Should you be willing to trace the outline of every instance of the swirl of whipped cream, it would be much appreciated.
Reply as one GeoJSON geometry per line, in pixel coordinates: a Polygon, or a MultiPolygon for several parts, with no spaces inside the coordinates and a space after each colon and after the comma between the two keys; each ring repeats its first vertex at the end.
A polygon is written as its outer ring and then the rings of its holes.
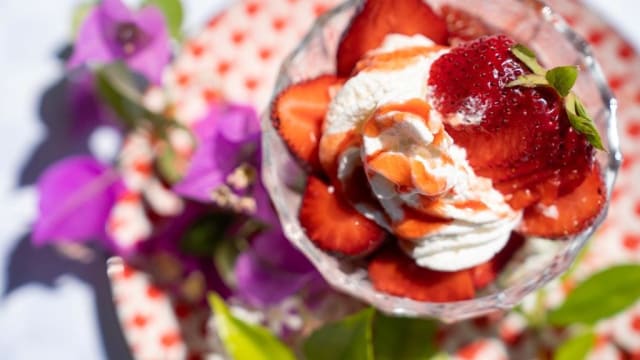
{"type": "Polygon", "coordinates": [[[445,118],[429,104],[429,90],[427,86],[431,63],[449,50],[438,46],[422,36],[389,35],[381,47],[368,54],[357,66],[357,74],[348,80],[332,101],[326,118],[320,145],[320,160],[325,169],[348,188],[347,184],[360,171],[364,171],[374,201],[355,201],[354,206],[362,213],[390,231],[397,237],[403,250],[421,266],[440,271],[455,271],[469,268],[489,260],[505,246],[513,229],[521,220],[521,213],[512,210],[498,191],[494,189],[490,180],[476,175],[466,160],[466,151],[455,144],[444,128],[445,118]]]}

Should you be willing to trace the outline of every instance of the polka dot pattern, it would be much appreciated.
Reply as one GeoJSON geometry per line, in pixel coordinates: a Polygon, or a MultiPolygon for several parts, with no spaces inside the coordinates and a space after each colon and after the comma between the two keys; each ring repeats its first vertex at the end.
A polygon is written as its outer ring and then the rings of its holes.
{"type": "MultiPolygon", "coordinates": [[[[171,68],[165,74],[166,90],[173,113],[182,123],[189,124],[201,118],[209,103],[222,99],[253,104],[260,110],[265,108],[269,100],[280,62],[292,49],[307,30],[314,18],[336,4],[339,0],[272,0],[268,1],[246,0],[211,19],[202,33],[189,40],[171,68]]],[[[596,235],[580,265],[568,279],[554,281],[548,285],[545,306],[551,308],[562,302],[580,281],[594,272],[613,264],[640,261],[640,192],[634,182],[640,175],[640,58],[629,43],[598,16],[582,6],[578,0],[546,0],[582,35],[590,42],[620,103],[619,113],[621,140],[625,161],[619,176],[608,218],[596,235]]],[[[109,271],[116,303],[125,334],[136,359],[163,358],[215,358],[214,342],[207,339],[206,311],[179,303],[172,303],[171,297],[150,285],[149,277],[115,259],[110,261],[109,271]]],[[[558,329],[534,335],[521,315],[512,312],[442,327],[438,333],[438,344],[456,359],[518,359],[550,357],[552,351],[568,334],[558,329]]],[[[595,359],[640,358],[640,303],[628,311],[597,325],[598,343],[588,358],[595,359]]],[[[148,182],[146,164],[131,162],[134,171],[130,182],[139,186],[148,182]]],[[[522,307],[532,306],[535,299],[526,299],[522,307]]]]}

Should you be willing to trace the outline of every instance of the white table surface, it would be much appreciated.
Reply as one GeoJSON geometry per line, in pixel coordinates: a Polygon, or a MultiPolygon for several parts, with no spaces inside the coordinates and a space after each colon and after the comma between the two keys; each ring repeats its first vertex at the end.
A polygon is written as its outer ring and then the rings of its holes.
{"type": "MultiPolygon", "coordinates": [[[[45,135],[43,120],[56,121],[49,115],[56,110],[55,87],[63,70],[55,55],[68,38],[72,8],[82,0],[0,0],[0,155],[0,255],[0,358],[13,360],[28,359],[84,359],[127,359],[129,356],[115,316],[103,262],[99,260],[84,265],[65,260],[49,249],[31,249],[26,235],[36,210],[36,195],[32,187],[22,185],[20,176],[35,147],[45,135]]],[[[640,48],[640,23],[637,19],[640,3],[633,0],[585,0],[619,28],[640,48]]],[[[184,0],[187,15],[186,28],[195,31],[212,14],[231,0],[184,0]]],[[[28,175],[21,180],[30,180],[28,175]]]]}

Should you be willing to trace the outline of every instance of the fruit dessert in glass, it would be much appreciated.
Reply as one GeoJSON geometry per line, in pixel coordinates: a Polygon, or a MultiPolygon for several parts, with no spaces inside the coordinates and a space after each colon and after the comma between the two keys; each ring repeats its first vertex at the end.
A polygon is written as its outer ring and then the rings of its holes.
{"type": "Polygon", "coordinates": [[[522,297],[564,271],[605,215],[608,199],[620,158],[615,130],[615,103],[598,67],[581,40],[540,1],[474,1],[370,0],[349,2],[321,18],[297,50],[284,62],[270,113],[264,118],[265,181],[290,240],[312,260],[331,284],[387,312],[456,320],[514,306],[522,297]]]}

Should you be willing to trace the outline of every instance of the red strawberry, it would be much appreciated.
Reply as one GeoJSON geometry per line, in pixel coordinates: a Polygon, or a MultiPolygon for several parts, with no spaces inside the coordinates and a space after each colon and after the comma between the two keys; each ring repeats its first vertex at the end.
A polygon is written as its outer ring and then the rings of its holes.
{"type": "Polygon", "coordinates": [[[511,236],[506,246],[491,259],[485,263],[475,266],[470,270],[473,283],[476,290],[482,289],[494,281],[495,279],[516,252],[521,248],[524,243],[524,237],[518,233],[512,232],[511,236]]]}
{"type": "Polygon", "coordinates": [[[541,204],[531,206],[525,210],[520,231],[526,235],[555,238],[568,236],[578,233],[591,225],[604,206],[606,188],[599,167],[595,163],[583,182],[570,193],[556,199],[551,208],[545,210],[541,204]]]}
{"type": "Polygon", "coordinates": [[[447,125],[447,130],[457,144],[465,148],[471,165],[479,175],[491,178],[498,189],[505,194],[514,194],[518,205],[527,206],[541,198],[552,199],[571,190],[581,183],[593,159],[593,150],[584,137],[573,130],[567,118],[562,99],[553,89],[546,87],[527,88],[523,87],[506,87],[508,83],[520,76],[531,72],[511,53],[511,48],[515,43],[505,36],[490,36],[463,44],[437,60],[432,66],[429,83],[433,90],[435,106],[440,112],[453,115],[459,113],[478,118],[479,123],[447,125]]]}
{"type": "Polygon", "coordinates": [[[462,42],[471,40],[497,32],[493,30],[481,19],[466,11],[453,6],[446,5],[441,8],[442,17],[446,20],[449,36],[449,44],[456,45],[462,42]]]}
{"type": "Polygon", "coordinates": [[[320,169],[318,154],[318,144],[320,140],[323,121],[331,99],[331,89],[342,84],[343,80],[331,75],[324,75],[319,77],[294,84],[281,92],[274,102],[272,117],[273,126],[279,133],[293,154],[304,164],[315,170],[320,169]]]}
{"type": "Polygon", "coordinates": [[[444,302],[464,300],[473,298],[475,294],[471,276],[468,270],[453,272],[440,272],[420,267],[415,262],[396,247],[385,248],[371,259],[368,268],[369,277],[373,285],[378,291],[397,296],[410,298],[419,301],[444,302]]]}
{"type": "Polygon", "coordinates": [[[386,232],[374,222],[366,218],[358,212],[331,186],[327,185],[316,177],[308,176],[307,185],[304,193],[299,215],[300,223],[313,243],[318,247],[324,250],[350,256],[357,256],[366,254],[377,248],[386,237],[386,232]]]}
{"type": "Polygon", "coordinates": [[[342,38],[337,51],[337,75],[344,77],[349,76],[357,62],[361,59],[366,52],[380,46],[386,35],[393,33],[409,35],[420,34],[430,38],[438,44],[446,44],[448,37],[446,23],[422,0],[367,0],[352,21],[342,38]]]}

